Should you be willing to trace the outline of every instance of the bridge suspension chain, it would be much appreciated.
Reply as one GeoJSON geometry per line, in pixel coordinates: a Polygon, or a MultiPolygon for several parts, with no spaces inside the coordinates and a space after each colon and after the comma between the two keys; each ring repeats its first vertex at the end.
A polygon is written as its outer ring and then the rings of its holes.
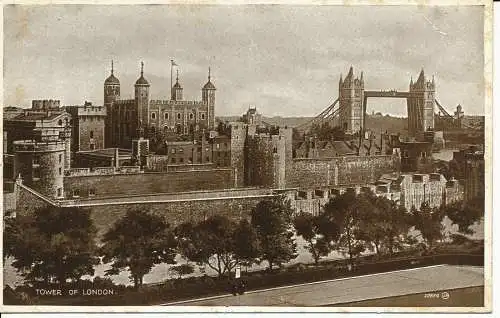
{"type": "Polygon", "coordinates": [[[336,105],[339,101],[338,97],[335,101],[326,108],[319,114],[310,120],[304,123],[297,126],[295,127],[298,129],[311,126],[315,123],[319,121],[321,122],[322,121],[330,117],[337,112],[337,114],[339,109],[336,110],[334,109],[336,105]]]}
{"type": "MultiPolygon", "coordinates": [[[[446,117],[453,120],[455,119],[455,117],[449,114],[446,110],[439,102],[436,98],[435,101],[435,102],[438,108],[445,116],[446,117]]],[[[462,123],[461,126],[467,129],[474,129],[474,128],[468,125],[462,123]]]]}

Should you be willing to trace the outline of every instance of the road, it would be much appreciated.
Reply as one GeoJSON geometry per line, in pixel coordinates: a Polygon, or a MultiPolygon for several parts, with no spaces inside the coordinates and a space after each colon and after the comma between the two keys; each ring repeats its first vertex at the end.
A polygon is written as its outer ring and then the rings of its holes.
{"type": "Polygon", "coordinates": [[[227,295],[210,297],[193,300],[163,304],[166,305],[202,306],[321,306],[394,296],[431,292],[435,291],[485,285],[483,267],[442,265],[426,267],[340,279],[289,286],[251,291],[239,296],[227,295]]]}

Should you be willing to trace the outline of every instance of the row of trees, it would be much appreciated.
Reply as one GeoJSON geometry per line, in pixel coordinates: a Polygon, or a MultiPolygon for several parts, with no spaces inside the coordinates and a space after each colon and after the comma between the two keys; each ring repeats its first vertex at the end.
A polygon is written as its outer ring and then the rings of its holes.
{"type": "Polygon", "coordinates": [[[443,235],[442,220],[446,214],[457,225],[462,233],[470,234],[472,225],[482,217],[485,203],[479,199],[471,204],[456,204],[438,209],[432,209],[424,203],[419,211],[413,209],[409,212],[394,202],[367,191],[357,195],[351,190],[330,200],[324,207],[322,213],[316,216],[306,213],[294,214],[290,204],[281,197],[262,201],[253,209],[249,219],[233,220],[221,215],[215,215],[199,223],[186,222],[172,228],[163,217],[138,209],[131,209],[105,233],[98,248],[96,240],[96,230],[91,220],[89,211],[75,208],[44,208],[31,215],[22,215],[5,220],[4,257],[14,256],[13,266],[23,273],[27,281],[37,281],[65,283],[68,279],[77,280],[84,275],[94,275],[94,266],[102,262],[112,265],[106,274],[113,275],[125,270],[130,272],[135,287],[142,285],[144,275],[150,272],[155,265],[162,263],[172,264],[171,271],[180,276],[194,272],[194,265],[212,268],[220,277],[227,276],[238,265],[249,265],[266,261],[270,269],[288,262],[297,256],[296,236],[302,236],[316,264],[334,250],[347,256],[350,262],[366,251],[391,255],[406,245],[412,245],[418,240],[410,234],[412,228],[417,229],[425,242],[431,248],[443,235]],[[176,258],[180,254],[187,264],[176,265],[176,258]]]}
{"type": "MultiPolygon", "coordinates": [[[[281,199],[261,201],[252,211],[251,221],[244,219],[237,222],[226,217],[217,215],[198,223],[185,222],[175,227],[170,226],[163,217],[138,209],[128,210],[125,216],[115,222],[103,236],[99,248],[96,241],[97,233],[90,216],[90,211],[77,208],[59,208],[49,207],[41,209],[32,214],[7,217],[5,221],[5,239],[4,258],[10,256],[14,258],[12,265],[23,274],[27,282],[42,281],[46,284],[56,282],[63,284],[70,280],[78,280],[84,275],[94,275],[94,266],[102,262],[112,265],[105,275],[115,275],[126,269],[131,273],[130,277],[136,287],[142,285],[144,276],[156,265],[161,263],[176,264],[175,258],[179,254],[189,262],[212,268],[221,277],[232,271],[237,264],[245,264],[249,265],[262,260],[268,261],[270,268],[287,262],[296,256],[296,246],[293,239],[294,234],[291,225],[293,212],[289,204],[281,199]]],[[[172,267],[172,271],[180,276],[194,271],[189,263],[172,267]]]]}

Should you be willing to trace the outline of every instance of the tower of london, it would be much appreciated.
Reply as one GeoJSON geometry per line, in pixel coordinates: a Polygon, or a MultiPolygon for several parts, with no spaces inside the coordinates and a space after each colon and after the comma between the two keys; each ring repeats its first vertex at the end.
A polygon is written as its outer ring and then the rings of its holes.
{"type": "Polygon", "coordinates": [[[106,129],[106,147],[112,147],[129,148],[133,140],[146,135],[153,135],[157,132],[168,133],[179,135],[191,135],[196,132],[210,131],[215,129],[215,86],[211,80],[210,68],[208,74],[208,80],[201,90],[201,100],[184,100],[183,89],[177,73],[176,81],[172,88],[171,99],[163,100],[155,100],[150,97],[150,85],[144,74],[144,63],[141,63],[140,75],[134,86],[134,99],[120,99],[120,81],[114,74],[113,64],[110,76],[104,81],[104,106],[107,112],[106,129]]]}

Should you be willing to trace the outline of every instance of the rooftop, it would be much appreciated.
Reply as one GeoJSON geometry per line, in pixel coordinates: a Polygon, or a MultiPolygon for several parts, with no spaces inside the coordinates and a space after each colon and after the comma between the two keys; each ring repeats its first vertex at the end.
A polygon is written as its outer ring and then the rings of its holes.
{"type": "Polygon", "coordinates": [[[52,120],[58,117],[64,113],[61,111],[51,111],[49,112],[25,112],[11,118],[10,120],[21,121],[29,121],[48,120],[52,120]]]}

